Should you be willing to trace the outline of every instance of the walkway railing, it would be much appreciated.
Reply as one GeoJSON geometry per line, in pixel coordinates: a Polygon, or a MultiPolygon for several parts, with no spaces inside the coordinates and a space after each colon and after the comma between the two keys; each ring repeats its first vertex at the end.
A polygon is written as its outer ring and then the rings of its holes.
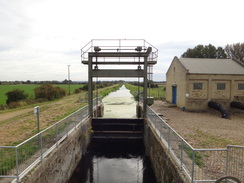
{"type": "MultiPolygon", "coordinates": [[[[88,106],[86,106],[73,113],[51,126],[21,143],[15,146],[0,146],[0,178],[16,178],[17,182],[19,181],[22,176],[32,168],[46,156],[54,149],[59,146],[60,143],[80,125],[83,125],[84,121],[88,118],[88,106]]],[[[100,97],[97,103],[100,105],[102,97],[100,97]]],[[[95,103],[96,99],[92,102],[95,103]]]]}
{"type": "Polygon", "coordinates": [[[159,116],[149,107],[147,107],[147,118],[158,136],[168,149],[169,151],[175,158],[182,170],[184,170],[192,182],[216,182],[218,178],[226,176],[232,176],[238,178],[242,182],[244,182],[244,146],[235,146],[229,145],[225,148],[221,149],[195,149],[188,143],[173,129],[159,116]]]}

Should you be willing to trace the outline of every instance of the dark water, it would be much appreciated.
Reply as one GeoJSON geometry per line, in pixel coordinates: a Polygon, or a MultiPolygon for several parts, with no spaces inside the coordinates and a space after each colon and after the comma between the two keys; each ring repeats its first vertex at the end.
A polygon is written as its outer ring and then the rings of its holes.
{"type": "Polygon", "coordinates": [[[82,159],[76,168],[69,182],[70,183],[156,183],[155,177],[153,172],[149,161],[145,154],[145,150],[142,141],[115,141],[97,142],[93,141],[90,146],[86,155],[82,159]]]}

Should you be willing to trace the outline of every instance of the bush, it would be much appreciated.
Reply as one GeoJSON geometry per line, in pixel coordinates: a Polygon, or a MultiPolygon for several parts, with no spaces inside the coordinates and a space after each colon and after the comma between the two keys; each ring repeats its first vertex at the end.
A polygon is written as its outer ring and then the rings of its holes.
{"type": "Polygon", "coordinates": [[[13,90],[8,92],[5,94],[7,97],[6,103],[9,105],[11,102],[17,102],[21,100],[27,99],[28,95],[29,94],[25,94],[23,90],[17,89],[13,89],[13,90]]]}
{"type": "Polygon", "coordinates": [[[81,93],[82,92],[82,88],[77,88],[79,89],[75,89],[74,93],[81,93]]]}
{"type": "Polygon", "coordinates": [[[65,96],[66,94],[66,90],[62,88],[58,87],[54,87],[50,84],[43,84],[39,87],[35,88],[35,99],[39,99],[42,98],[46,99],[50,101],[52,100],[61,98],[65,96]]]}

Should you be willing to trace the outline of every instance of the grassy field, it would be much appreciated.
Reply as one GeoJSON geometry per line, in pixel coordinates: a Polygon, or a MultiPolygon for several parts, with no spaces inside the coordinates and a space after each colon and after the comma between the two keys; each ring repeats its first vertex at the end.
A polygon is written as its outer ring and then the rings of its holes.
{"type": "MultiPolygon", "coordinates": [[[[4,111],[0,111],[0,146],[6,145],[7,146],[16,145],[22,142],[37,133],[36,117],[33,113],[33,106],[25,106],[25,108],[11,109],[4,111]]],[[[40,128],[41,130],[45,129],[84,106],[87,105],[87,101],[85,100],[87,92],[85,90],[80,93],[72,94],[56,100],[46,102],[39,104],[40,110],[40,128]]],[[[0,148],[0,174],[7,171],[12,169],[15,165],[15,158],[14,160],[15,155],[13,149],[7,149],[0,148]]],[[[22,150],[18,151],[18,157],[20,162],[24,160],[28,157],[36,153],[39,147],[36,142],[36,138],[34,138],[21,147],[22,150]]],[[[118,90],[122,85],[117,84],[102,89],[98,89],[98,95],[105,96],[110,92],[118,90]]],[[[56,131],[50,130],[45,132],[42,138],[46,139],[50,137],[56,131]]],[[[64,130],[66,125],[60,125],[58,131],[64,130]]],[[[93,92],[96,93],[96,91],[93,92]]]]}
{"type": "MultiPolygon", "coordinates": [[[[34,90],[35,88],[41,86],[39,85],[32,84],[30,85],[0,85],[0,105],[4,105],[6,104],[6,100],[7,98],[5,94],[6,93],[9,91],[14,90],[12,89],[17,89],[24,90],[27,95],[28,93],[29,98],[34,98],[34,90]]],[[[72,93],[77,89],[83,86],[84,85],[80,85],[76,84],[74,85],[70,85],[70,89],[71,93],[72,93]]],[[[67,94],[68,93],[69,87],[68,85],[52,85],[54,86],[58,86],[62,88],[66,89],[67,94]]]]}
{"type": "MultiPolygon", "coordinates": [[[[153,98],[157,100],[160,99],[164,99],[165,97],[165,85],[161,84],[157,85],[160,87],[156,88],[152,88],[149,90],[148,88],[147,95],[150,97],[155,97],[153,98]]],[[[132,94],[136,97],[136,96],[138,92],[138,86],[132,85],[127,83],[126,85],[125,83],[126,88],[130,90],[132,94]]],[[[140,92],[143,92],[143,87],[139,87],[140,92]]]]}

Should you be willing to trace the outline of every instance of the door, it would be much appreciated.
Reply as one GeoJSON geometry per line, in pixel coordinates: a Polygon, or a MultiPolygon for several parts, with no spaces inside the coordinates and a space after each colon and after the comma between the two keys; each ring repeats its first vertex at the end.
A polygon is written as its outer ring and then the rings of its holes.
{"type": "Polygon", "coordinates": [[[172,103],[175,104],[177,103],[177,86],[172,86],[172,103]]]}

